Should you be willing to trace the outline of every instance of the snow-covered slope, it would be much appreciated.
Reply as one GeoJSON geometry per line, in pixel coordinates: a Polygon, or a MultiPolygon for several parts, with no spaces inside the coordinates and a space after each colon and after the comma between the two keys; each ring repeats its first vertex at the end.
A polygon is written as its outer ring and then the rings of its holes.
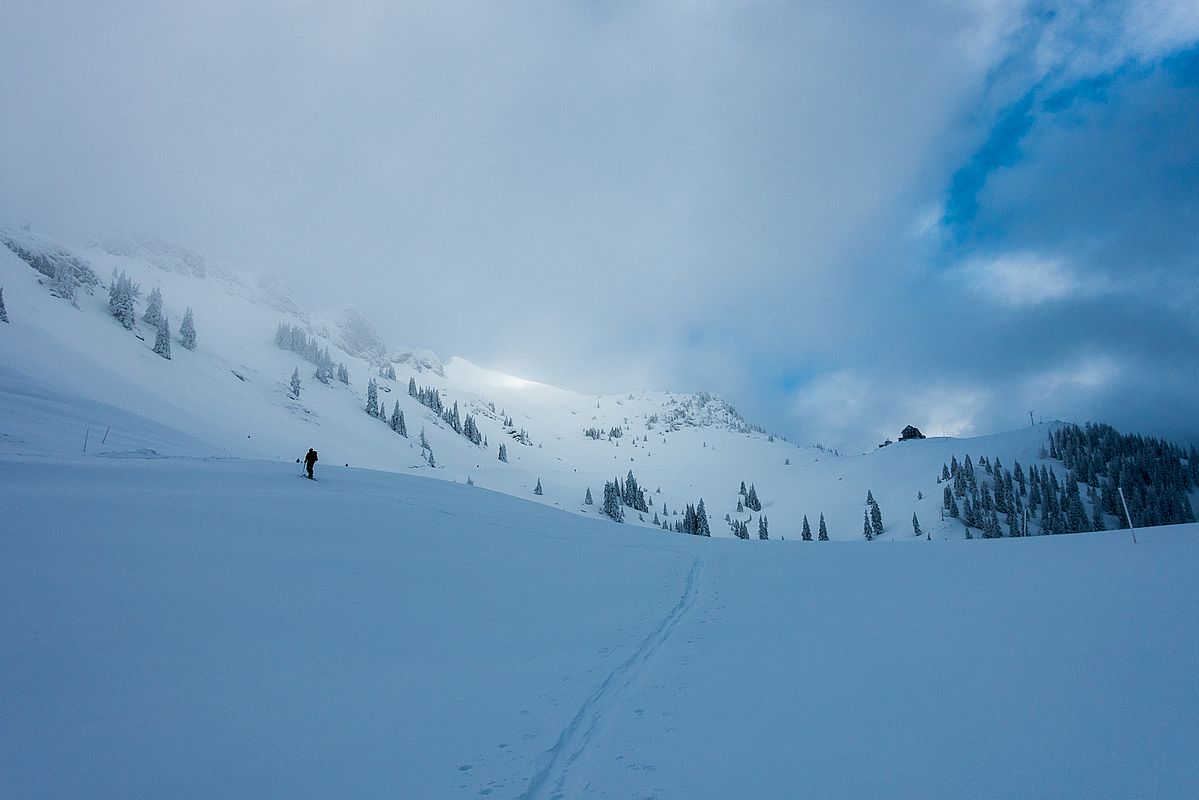
{"type": "MultiPolygon", "coordinates": [[[[658,533],[565,513],[476,487],[376,471],[325,468],[314,484],[284,463],[113,455],[0,456],[0,717],[0,797],[70,797],[773,798],[1195,797],[1197,793],[1199,618],[1199,526],[1145,530],[1135,546],[1125,533],[917,544],[742,542],[658,533]]],[[[179,451],[192,446],[146,430],[137,439],[179,451]]]]}
{"type": "Polygon", "coordinates": [[[971,440],[934,439],[901,442],[873,452],[842,456],[774,438],[743,420],[731,406],[714,396],[642,390],[602,396],[584,395],[479,367],[459,357],[443,362],[429,350],[387,347],[370,322],[348,305],[311,313],[299,307],[280,280],[207,263],[195,252],[145,236],[112,233],[86,248],[72,248],[5,228],[25,248],[88,265],[102,282],[91,295],[81,288],[74,307],[47,291],[47,279],[6,247],[0,247],[0,280],[12,322],[0,329],[0,453],[81,451],[87,436],[89,451],[133,449],[132,433],[120,417],[131,414],[187,435],[189,454],[252,457],[289,462],[313,446],[321,453],[320,469],[348,465],[421,474],[490,488],[581,514],[596,515],[598,506],[583,504],[588,488],[599,502],[604,482],[633,473],[653,501],[649,513],[626,513],[626,523],[674,522],[686,504],[704,500],[714,536],[731,536],[725,517],[747,521],[756,535],[758,514],[737,511],[740,482],[755,486],[772,538],[797,538],[805,514],[814,530],[823,513],[832,539],[859,539],[866,493],[872,491],[883,512],[886,539],[912,539],[912,515],[935,538],[963,537],[961,523],[941,519],[940,469],[953,456],[999,456],[1006,463],[1034,464],[1051,425],[971,440]],[[194,309],[199,347],[191,352],[176,344],[169,362],[152,353],[153,332],[147,324],[130,333],[107,310],[106,285],[114,268],[128,272],[146,293],[160,288],[166,313],[176,328],[186,307],[194,309]],[[280,322],[302,328],[349,368],[350,384],[316,382],[313,364],[273,343],[280,322]],[[444,403],[474,417],[487,446],[472,445],[407,393],[408,381],[437,389],[444,403]],[[54,431],[16,429],[11,421],[21,414],[18,389],[61,402],[54,431]],[[367,381],[374,378],[388,414],[398,405],[406,417],[407,439],[364,412],[367,381]],[[286,383],[297,368],[303,381],[299,399],[293,398],[286,383]],[[422,429],[434,455],[433,465],[419,443],[422,429]],[[396,381],[378,377],[384,365],[394,368],[396,381]],[[508,463],[497,459],[499,444],[506,444],[508,463]],[[532,495],[539,480],[545,494],[532,495]]]}

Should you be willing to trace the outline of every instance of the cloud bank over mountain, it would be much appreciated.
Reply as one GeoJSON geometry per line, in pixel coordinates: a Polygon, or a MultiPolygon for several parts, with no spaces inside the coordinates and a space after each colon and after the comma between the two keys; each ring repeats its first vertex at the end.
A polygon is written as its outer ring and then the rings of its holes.
{"type": "Polygon", "coordinates": [[[875,5],[520,4],[242,6],[219,2],[185,10],[132,1],[99,11],[51,3],[13,9],[0,36],[1,85],[0,221],[83,243],[116,228],[151,231],[128,245],[177,240],[209,256],[283,275],[306,308],[353,304],[375,323],[380,340],[426,346],[539,380],[596,392],[641,386],[718,390],[755,419],[801,440],[857,445],[914,422],[930,433],[966,434],[1013,427],[1032,409],[1046,418],[1100,419],[1147,432],[1194,439],[1193,402],[1199,365],[1199,258],[1199,13],[1191,3],[981,3],[875,5]]]}

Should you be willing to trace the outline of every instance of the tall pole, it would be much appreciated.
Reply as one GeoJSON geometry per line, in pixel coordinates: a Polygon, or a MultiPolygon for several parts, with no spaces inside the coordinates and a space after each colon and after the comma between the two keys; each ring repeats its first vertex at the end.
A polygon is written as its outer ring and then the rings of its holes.
{"type": "Polygon", "coordinates": [[[1121,487],[1118,487],[1118,492],[1125,512],[1132,538],[1133,544],[1138,543],[1135,535],[1135,531],[1124,495],[1121,487]]]}

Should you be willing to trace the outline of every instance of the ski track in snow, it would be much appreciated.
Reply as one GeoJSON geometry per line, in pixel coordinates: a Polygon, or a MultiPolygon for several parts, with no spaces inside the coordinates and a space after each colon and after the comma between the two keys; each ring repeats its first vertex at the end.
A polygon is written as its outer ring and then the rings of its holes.
{"type": "Polygon", "coordinates": [[[670,636],[676,626],[694,605],[697,595],[702,562],[697,560],[691,564],[680,600],[645,639],[633,654],[610,673],[587,699],[570,722],[563,730],[554,746],[545,755],[549,762],[531,779],[528,787],[517,800],[552,800],[566,796],[563,791],[571,767],[586,750],[601,723],[617,705],[625,692],[643,672],[660,647],[670,636]]]}

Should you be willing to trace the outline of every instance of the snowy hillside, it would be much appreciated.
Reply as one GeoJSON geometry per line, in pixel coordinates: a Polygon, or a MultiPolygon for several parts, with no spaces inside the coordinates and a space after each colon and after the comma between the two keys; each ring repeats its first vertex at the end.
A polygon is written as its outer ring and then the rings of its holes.
{"type": "MultiPolygon", "coordinates": [[[[310,312],[299,307],[280,280],[207,263],[198,253],[145,236],[110,233],[89,247],[72,248],[7,227],[0,230],[0,280],[11,321],[0,333],[0,394],[8,419],[20,414],[25,394],[58,401],[55,426],[17,433],[0,425],[0,453],[83,452],[126,450],[138,447],[128,414],[187,435],[186,454],[232,456],[292,462],[310,446],[319,450],[321,473],[345,465],[425,475],[496,490],[580,514],[598,515],[605,483],[633,476],[646,493],[646,511],[624,509],[627,524],[675,526],[688,505],[703,500],[713,536],[733,536],[731,522],[743,522],[755,540],[764,515],[770,538],[798,538],[805,515],[815,532],[823,514],[830,539],[861,539],[868,491],[879,504],[884,539],[914,540],[913,514],[926,536],[962,539],[967,529],[956,519],[942,517],[942,466],[965,456],[1000,458],[1005,465],[1044,466],[1064,480],[1062,463],[1039,457],[1054,423],[972,440],[937,438],[901,442],[867,453],[840,455],[774,438],[745,420],[726,402],[710,395],[641,390],[593,397],[482,368],[458,356],[444,362],[429,350],[387,345],[370,321],[349,306],[310,312]],[[152,290],[159,290],[173,332],[187,307],[194,311],[198,345],[190,351],[175,341],[170,361],[154,354],[155,329],[140,318],[152,290]],[[280,324],[289,327],[345,369],[349,383],[316,381],[314,358],[275,345],[280,324]],[[108,311],[108,288],[117,269],[141,287],[135,328],[128,330],[108,311]],[[476,445],[408,392],[409,382],[478,428],[476,445]],[[375,381],[385,420],[402,411],[407,437],[365,412],[369,381],[375,381]],[[77,275],[74,304],[55,296],[55,271],[63,262],[77,275]],[[739,491],[744,482],[760,501],[760,512],[739,491]],[[288,386],[294,371],[301,381],[298,398],[288,386]],[[584,503],[589,489],[596,504],[584,503]]],[[[1119,523],[1110,508],[1104,526],[1119,523]]],[[[1084,498],[1084,510],[1091,514],[1095,502],[1084,498]]]]}
{"type": "MultiPolygon", "coordinates": [[[[0,669],[6,677],[0,697],[0,796],[13,797],[794,798],[1196,797],[1199,620],[1199,525],[1151,529],[1133,546],[1126,532],[979,542],[937,541],[903,547],[857,543],[742,542],[658,533],[584,518],[470,486],[374,471],[328,468],[314,484],[283,463],[113,455],[109,457],[0,455],[0,669]]],[[[193,446],[146,430],[136,442],[179,451],[193,446]]]]}

